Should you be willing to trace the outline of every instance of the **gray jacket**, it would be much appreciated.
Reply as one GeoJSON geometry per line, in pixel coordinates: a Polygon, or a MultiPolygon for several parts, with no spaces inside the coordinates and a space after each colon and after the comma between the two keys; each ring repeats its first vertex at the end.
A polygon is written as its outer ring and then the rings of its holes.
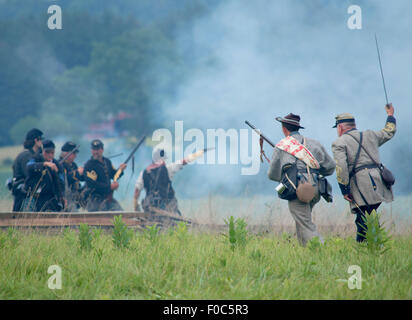
{"type": "MultiPolygon", "coordinates": [[[[340,136],[332,145],[332,149],[336,165],[336,174],[339,185],[343,194],[351,194],[358,206],[362,206],[366,205],[360,194],[359,189],[367,202],[371,205],[383,202],[389,202],[393,201],[393,195],[392,190],[387,188],[383,182],[378,168],[366,168],[361,170],[356,173],[356,177],[359,188],[358,188],[355,184],[354,178],[349,176],[352,170],[357,151],[359,147],[360,133],[357,129],[353,129],[340,136]],[[352,137],[349,135],[353,135],[357,140],[352,137]]],[[[363,140],[362,145],[373,158],[375,162],[380,163],[379,152],[378,148],[393,137],[396,131],[396,121],[394,117],[389,116],[385,126],[382,130],[376,131],[369,130],[363,131],[363,140]]],[[[361,149],[359,158],[356,164],[356,168],[365,165],[373,165],[374,163],[364,150],[361,149]]],[[[356,208],[355,204],[351,203],[351,209],[356,208]]]]}
{"type": "MultiPolygon", "coordinates": [[[[269,179],[279,182],[282,177],[282,168],[287,164],[293,164],[297,160],[297,169],[306,169],[306,165],[302,160],[298,160],[293,156],[282,150],[275,148],[273,152],[272,158],[269,169],[268,174],[269,179]]],[[[306,137],[306,146],[307,148],[317,160],[320,166],[319,173],[325,176],[332,175],[335,169],[335,163],[331,156],[327,153],[324,147],[317,141],[306,137]]],[[[304,137],[297,132],[293,132],[290,134],[302,144],[304,137]]],[[[306,179],[308,178],[307,174],[302,174],[306,179]]]]}

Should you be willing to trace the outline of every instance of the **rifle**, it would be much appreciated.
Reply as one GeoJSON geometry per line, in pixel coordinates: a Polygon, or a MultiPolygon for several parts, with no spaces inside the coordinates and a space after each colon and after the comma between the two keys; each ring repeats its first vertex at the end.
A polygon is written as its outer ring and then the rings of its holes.
{"type": "Polygon", "coordinates": [[[110,159],[123,155],[123,153],[119,153],[117,154],[112,155],[106,157],[109,159],[110,159]]]}
{"type": "MultiPolygon", "coordinates": [[[[134,148],[127,158],[124,163],[127,164],[127,163],[133,156],[137,150],[144,141],[146,137],[147,136],[143,136],[136,146],[134,148]]],[[[116,172],[113,178],[114,183],[115,182],[119,179],[121,174],[122,174],[123,170],[119,168],[116,172]]],[[[112,189],[109,195],[108,194],[107,200],[108,202],[112,202],[113,200],[113,191],[112,189]]]]}
{"type": "Polygon", "coordinates": [[[262,133],[253,125],[248,121],[246,119],[245,123],[255,131],[260,137],[261,138],[264,140],[270,145],[274,148],[275,148],[275,144],[272,142],[262,133]]]}
{"type": "MultiPolygon", "coordinates": [[[[61,179],[58,176],[58,171],[57,173],[49,168],[46,168],[47,171],[50,175],[51,180],[52,184],[53,192],[56,197],[57,204],[61,207],[61,209],[62,211],[65,207],[64,196],[61,188],[59,179],[61,179]]],[[[58,165],[57,167],[59,169],[60,169],[58,165]]]]}
{"type": "Polygon", "coordinates": [[[59,160],[59,163],[60,165],[63,164],[64,161],[71,155],[79,149],[80,145],[76,145],[76,147],[71,151],[63,158],[59,160]]]}
{"type": "MultiPolygon", "coordinates": [[[[127,158],[124,163],[127,164],[130,159],[131,159],[137,150],[144,141],[146,137],[147,136],[143,136],[136,146],[134,148],[127,158]]],[[[120,177],[121,173],[123,172],[123,170],[119,168],[115,174],[113,180],[114,181],[116,182],[120,177]]]]}
{"type": "Polygon", "coordinates": [[[270,161],[268,157],[266,155],[263,149],[263,141],[265,141],[274,148],[275,148],[275,144],[271,141],[262,133],[253,125],[248,121],[246,119],[245,123],[255,131],[260,137],[260,148],[261,153],[260,158],[261,162],[263,162],[263,160],[262,156],[264,156],[268,163],[270,163],[270,161]]]}

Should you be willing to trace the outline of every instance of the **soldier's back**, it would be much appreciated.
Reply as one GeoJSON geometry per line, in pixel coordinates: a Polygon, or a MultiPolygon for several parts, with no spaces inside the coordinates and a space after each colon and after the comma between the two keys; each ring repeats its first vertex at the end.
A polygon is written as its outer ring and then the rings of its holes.
{"type": "Polygon", "coordinates": [[[13,172],[13,177],[17,179],[21,178],[25,178],[27,175],[26,165],[29,160],[34,156],[34,153],[33,153],[28,150],[22,150],[24,151],[20,152],[14,161],[12,166],[13,172]]]}
{"type": "Polygon", "coordinates": [[[394,135],[388,136],[387,132],[368,130],[362,131],[362,147],[360,148],[360,142],[361,131],[354,129],[345,133],[334,142],[332,148],[336,150],[344,151],[346,155],[347,168],[349,176],[350,186],[351,193],[355,201],[359,206],[366,205],[365,200],[369,206],[377,203],[393,201],[393,194],[391,189],[386,187],[382,179],[378,164],[380,164],[379,147],[394,135]],[[359,149],[359,156],[355,164],[356,156],[359,149]]]}

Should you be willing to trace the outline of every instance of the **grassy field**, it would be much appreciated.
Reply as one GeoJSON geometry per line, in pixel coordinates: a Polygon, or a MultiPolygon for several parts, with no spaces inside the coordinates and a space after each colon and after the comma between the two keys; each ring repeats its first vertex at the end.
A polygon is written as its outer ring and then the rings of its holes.
{"type": "Polygon", "coordinates": [[[278,236],[267,234],[249,234],[242,246],[232,247],[226,234],[197,232],[180,225],[169,231],[157,234],[153,228],[144,232],[128,233],[128,247],[117,247],[113,241],[112,235],[99,232],[82,233],[83,237],[81,242],[78,232],[67,230],[56,235],[39,234],[35,232],[26,233],[17,231],[0,232],[0,299],[412,299],[412,236],[395,236],[389,250],[382,254],[372,253],[360,246],[351,238],[327,237],[324,246],[314,241],[304,248],[299,246],[296,239],[286,232],[278,236]],[[54,290],[48,289],[48,280],[52,275],[47,272],[50,265],[58,265],[62,271],[62,288],[54,290]],[[361,289],[349,289],[347,279],[351,276],[347,268],[352,265],[360,265],[362,278],[361,289]]]}
{"type": "MultiPolygon", "coordinates": [[[[10,230],[0,232],[0,299],[412,299],[412,197],[398,197],[392,205],[384,204],[380,209],[382,220],[393,238],[390,249],[382,254],[371,253],[354,241],[356,230],[353,216],[349,211],[347,203],[338,196],[331,205],[322,201],[314,207],[313,220],[326,241],[324,246],[315,241],[304,248],[299,246],[295,234],[295,225],[287,207],[287,203],[272,196],[222,197],[213,195],[200,199],[179,199],[179,206],[185,217],[201,224],[208,224],[208,228],[187,229],[181,225],[174,229],[158,234],[153,229],[142,232],[131,233],[128,248],[118,248],[113,241],[112,235],[94,231],[80,239],[78,231],[63,231],[53,234],[10,230]],[[231,216],[243,218],[251,231],[253,226],[260,226],[248,234],[244,246],[232,247],[228,238],[227,227],[222,228],[226,219],[231,216]],[[47,272],[50,265],[59,265],[62,271],[62,290],[52,290],[48,288],[48,280],[52,275],[47,272]],[[348,289],[348,268],[353,265],[360,266],[362,274],[362,289],[348,289]],[[85,248],[84,242],[89,243],[89,248],[85,248]]],[[[13,202],[4,185],[0,192],[0,213],[10,211],[13,202]]],[[[124,210],[132,210],[132,197],[120,199],[124,210]]],[[[2,167],[0,172],[2,182],[11,175],[10,167],[2,167]]],[[[10,152],[2,152],[0,156],[5,157],[10,152]]]]}

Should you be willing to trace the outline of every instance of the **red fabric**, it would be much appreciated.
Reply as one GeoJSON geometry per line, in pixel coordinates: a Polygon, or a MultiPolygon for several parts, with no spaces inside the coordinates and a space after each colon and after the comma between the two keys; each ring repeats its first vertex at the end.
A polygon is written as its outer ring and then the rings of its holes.
{"type": "Polygon", "coordinates": [[[155,168],[157,168],[165,164],[165,162],[164,161],[160,161],[162,162],[153,163],[146,168],[147,171],[149,171],[155,168]]]}

